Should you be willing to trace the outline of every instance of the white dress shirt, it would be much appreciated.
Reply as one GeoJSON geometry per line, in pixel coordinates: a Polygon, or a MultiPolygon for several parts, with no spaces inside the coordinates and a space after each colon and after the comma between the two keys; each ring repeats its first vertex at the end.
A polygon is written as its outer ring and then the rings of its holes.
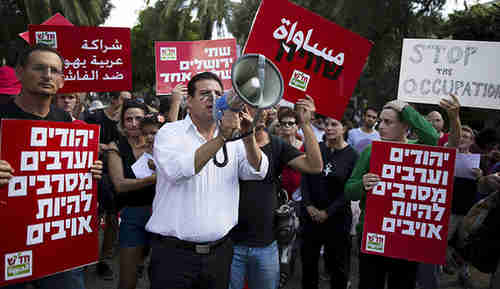
{"type": "MultiPolygon", "coordinates": [[[[243,142],[240,140],[226,143],[229,162],[223,169],[215,166],[213,159],[209,160],[199,173],[195,175],[195,153],[198,148],[207,141],[198,131],[189,116],[183,120],[165,124],[156,134],[153,151],[154,158],[157,168],[156,192],[152,208],[152,215],[145,227],[148,231],[162,235],[176,237],[183,240],[195,242],[208,242],[217,240],[223,237],[236,225],[238,218],[239,192],[239,179],[250,180],[259,180],[265,178],[269,164],[266,154],[262,153],[261,165],[258,171],[249,164],[243,142]]],[[[216,153],[218,162],[223,162],[222,148],[216,153]]]]}

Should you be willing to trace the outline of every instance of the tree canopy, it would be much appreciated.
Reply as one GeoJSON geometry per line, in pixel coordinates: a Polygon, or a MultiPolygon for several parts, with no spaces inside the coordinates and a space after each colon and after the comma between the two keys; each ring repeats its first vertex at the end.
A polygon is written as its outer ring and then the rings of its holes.
{"type": "Polygon", "coordinates": [[[441,37],[447,37],[451,36],[454,39],[484,41],[500,41],[500,4],[494,4],[492,5],[475,5],[465,10],[455,12],[449,15],[448,21],[444,24],[440,34],[441,37]]]}
{"type": "Polygon", "coordinates": [[[132,28],[131,34],[132,66],[132,70],[134,90],[152,89],[155,82],[154,41],[173,41],[200,40],[199,21],[191,21],[191,8],[181,5],[179,1],[158,0],[153,7],[148,7],[139,13],[138,24],[132,28]]]}
{"type": "Polygon", "coordinates": [[[0,59],[4,58],[9,53],[8,49],[22,49],[24,43],[18,39],[18,33],[28,30],[28,24],[40,24],[55,14],[60,13],[75,25],[80,26],[98,26],[104,23],[109,16],[110,12],[113,7],[110,0],[46,0],[42,1],[22,0],[2,0],[0,7],[0,16],[5,24],[9,25],[0,25],[0,59]]]}

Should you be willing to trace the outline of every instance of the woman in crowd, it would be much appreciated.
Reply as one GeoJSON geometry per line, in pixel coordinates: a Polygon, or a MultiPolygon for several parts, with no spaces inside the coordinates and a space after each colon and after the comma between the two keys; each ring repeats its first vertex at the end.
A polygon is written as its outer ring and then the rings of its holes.
{"type": "Polygon", "coordinates": [[[121,214],[121,222],[119,231],[120,253],[120,268],[119,289],[131,288],[136,288],[137,278],[137,266],[142,263],[145,255],[145,249],[149,244],[150,238],[145,229],[145,225],[151,214],[151,206],[154,196],[156,178],[155,174],[142,178],[137,178],[131,166],[149,149],[140,126],[147,112],[145,104],[135,101],[126,101],[123,105],[118,126],[122,134],[118,140],[110,143],[108,157],[109,173],[117,194],[117,206],[122,207],[121,214]]]}
{"type": "MultiPolygon", "coordinates": [[[[296,116],[296,112],[289,107],[280,107],[278,111],[277,121],[274,127],[276,135],[280,136],[284,141],[299,150],[304,151],[303,146],[303,142],[297,138],[297,131],[298,129],[296,116]]],[[[301,196],[300,191],[301,173],[288,165],[284,165],[280,178],[281,182],[281,188],[286,191],[288,199],[294,201],[293,204],[298,217],[300,214],[300,206],[301,196]]],[[[280,253],[283,253],[288,246],[293,249],[292,250],[289,260],[286,258],[280,258],[280,284],[278,288],[283,288],[287,283],[289,279],[294,273],[295,265],[295,261],[298,254],[299,242],[300,244],[298,233],[290,245],[284,246],[280,247],[280,253]]]]}
{"type": "Polygon", "coordinates": [[[326,118],[324,122],[325,127],[324,141],[320,143],[320,148],[324,165],[323,171],[319,174],[303,174],[301,187],[303,207],[305,211],[303,215],[303,243],[301,249],[303,271],[302,288],[319,288],[318,280],[319,280],[318,264],[321,246],[325,246],[325,252],[328,256],[325,260],[325,266],[330,272],[330,288],[346,288],[349,277],[351,240],[350,235],[350,230],[352,218],[350,203],[345,199],[344,188],[345,183],[351,174],[359,155],[344,139],[344,124],[334,118],[326,118]]]}
{"type": "Polygon", "coordinates": [[[80,102],[80,93],[73,93],[75,92],[71,93],[57,94],[55,100],[55,104],[58,108],[63,110],[67,112],[71,115],[72,119],[74,120],[78,119],[78,117],[82,109],[82,106],[80,102]]]}
{"type": "MultiPolygon", "coordinates": [[[[414,109],[406,103],[398,100],[394,100],[387,103],[384,107],[380,115],[380,119],[379,132],[382,140],[387,141],[405,143],[416,143],[430,145],[436,145],[438,141],[439,136],[436,131],[429,122],[414,109]],[[409,128],[413,129],[418,134],[418,141],[408,140],[406,136],[409,128]]],[[[359,289],[365,289],[369,288],[378,289],[383,289],[387,279],[388,289],[410,289],[415,288],[417,263],[404,260],[374,255],[365,254],[360,252],[359,257],[359,272],[360,280],[359,289]]],[[[360,222],[358,226],[358,234],[362,235],[361,229],[363,225],[365,213],[366,192],[370,191],[380,180],[380,176],[369,172],[371,149],[370,144],[361,154],[352,174],[345,186],[346,199],[351,200],[361,200],[360,204],[361,210],[360,222]]]]}
{"type": "MultiPolygon", "coordinates": [[[[297,138],[297,133],[298,127],[296,121],[296,116],[295,111],[287,107],[280,110],[278,116],[278,129],[277,133],[283,140],[299,150],[304,151],[303,146],[303,142],[297,138]]],[[[300,201],[300,190],[299,190],[301,178],[301,173],[286,165],[283,169],[281,177],[281,184],[282,188],[288,191],[289,199],[293,199],[296,201],[300,201]]]]}

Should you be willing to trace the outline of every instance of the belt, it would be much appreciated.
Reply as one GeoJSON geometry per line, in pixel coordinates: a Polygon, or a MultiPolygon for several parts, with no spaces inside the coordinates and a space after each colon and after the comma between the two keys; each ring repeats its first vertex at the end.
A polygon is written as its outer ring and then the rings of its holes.
{"type": "Polygon", "coordinates": [[[209,254],[215,250],[219,246],[225,243],[229,239],[228,234],[222,238],[218,240],[211,242],[199,243],[182,240],[176,237],[165,236],[158,234],[154,234],[152,238],[164,244],[175,246],[176,248],[180,248],[188,250],[193,251],[198,254],[204,255],[209,254]]]}

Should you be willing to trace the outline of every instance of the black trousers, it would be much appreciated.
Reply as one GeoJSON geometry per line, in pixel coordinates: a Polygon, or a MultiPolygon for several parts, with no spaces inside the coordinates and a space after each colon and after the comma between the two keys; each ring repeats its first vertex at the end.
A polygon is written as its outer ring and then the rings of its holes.
{"type": "Polygon", "coordinates": [[[233,251],[233,242],[228,238],[218,246],[210,250],[208,254],[197,252],[191,248],[186,247],[174,242],[153,238],[152,243],[151,268],[151,289],[228,289],[233,251]]]}
{"type": "Polygon", "coordinates": [[[332,289],[338,288],[345,289],[349,278],[351,243],[349,232],[340,232],[331,228],[327,229],[327,226],[315,225],[309,226],[306,224],[304,228],[304,232],[302,236],[301,256],[302,262],[303,277],[302,282],[302,288],[313,289],[319,288],[319,259],[321,246],[324,246],[325,254],[329,257],[325,258],[325,268],[329,271],[331,276],[330,283],[332,289]]]}
{"type": "Polygon", "coordinates": [[[384,289],[387,280],[388,289],[413,289],[415,288],[417,269],[418,263],[400,259],[396,259],[377,255],[365,254],[361,252],[359,254],[359,276],[360,280],[359,285],[359,289],[384,289]]]}

